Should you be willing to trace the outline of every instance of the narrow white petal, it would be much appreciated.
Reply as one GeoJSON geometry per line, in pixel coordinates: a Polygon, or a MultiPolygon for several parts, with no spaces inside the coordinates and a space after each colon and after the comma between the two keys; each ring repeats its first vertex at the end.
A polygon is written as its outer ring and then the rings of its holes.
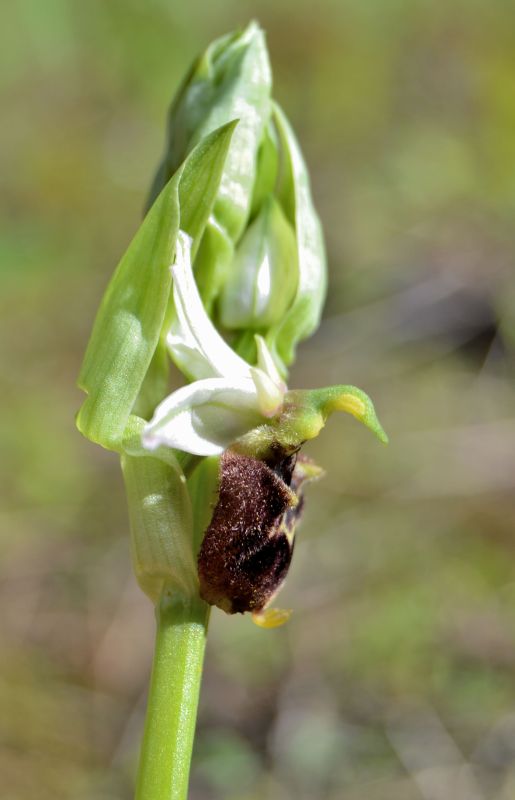
{"type": "Polygon", "coordinates": [[[271,379],[263,370],[256,368],[251,368],[252,378],[256,388],[259,406],[262,414],[266,417],[271,417],[276,415],[281,409],[284,398],[284,389],[276,384],[271,379]]]}
{"type": "Polygon", "coordinates": [[[191,238],[180,230],[177,243],[176,262],[172,267],[173,283],[173,293],[176,312],[176,319],[167,338],[167,344],[178,366],[195,379],[226,376],[235,379],[246,377],[250,379],[250,366],[233,351],[220,335],[206,313],[193,275],[191,264],[191,238]],[[190,358],[193,351],[198,354],[196,358],[190,358]]]}
{"type": "Polygon", "coordinates": [[[195,382],[174,392],[158,406],[151,421],[146,425],[142,437],[144,448],[151,450],[163,445],[198,455],[213,455],[220,454],[236,439],[263,422],[254,381],[250,377],[234,381],[221,378],[210,378],[195,382]]]}
{"type": "Polygon", "coordinates": [[[255,340],[257,348],[257,365],[259,369],[266,373],[269,377],[284,393],[287,388],[280,375],[275,363],[272,355],[263,337],[257,334],[255,336],[255,340]]]}

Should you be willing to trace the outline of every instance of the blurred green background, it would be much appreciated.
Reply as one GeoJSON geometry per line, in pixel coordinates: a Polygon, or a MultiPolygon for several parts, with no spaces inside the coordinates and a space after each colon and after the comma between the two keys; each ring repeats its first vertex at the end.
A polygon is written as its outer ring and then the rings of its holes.
{"type": "Polygon", "coordinates": [[[515,796],[515,388],[515,226],[515,7],[508,0],[408,2],[404,0],[277,0],[174,3],[170,0],[21,0],[3,7],[0,50],[3,119],[0,128],[2,194],[0,319],[1,463],[0,773],[4,800],[125,800],[131,797],[152,649],[154,613],[130,574],[125,503],[117,459],[80,438],[72,420],[82,398],[74,385],[96,308],[109,276],[137,226],[150,179],[162,150],[166,109],[179,80],[194,56],[216,36],[257,18],[267,31],[277,96],[295,126],[311,170],[315,199],[325,227],[331,272],[325,319],[317,335],[301,348],[290,385],[308,387],[342,382],[358,384],[372,395],[392,443],[385,449],[350,418],[341,415],[308,451],[328,471],[325,480],[312,487],[282,605],[296,609],[287,627],[263,632],[246,619],[213,613],[192,775],[192,800],[509,800],[515,796]]]}

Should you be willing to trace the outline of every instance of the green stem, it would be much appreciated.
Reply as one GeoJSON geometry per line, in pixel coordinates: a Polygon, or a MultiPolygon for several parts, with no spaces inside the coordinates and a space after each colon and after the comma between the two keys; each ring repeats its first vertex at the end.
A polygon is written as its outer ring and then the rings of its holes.
{"type": "Polygon", "coordinates": [[[198,598],[185,598],[178,594],[165,591],[157,610],[157,631],[153,666],[147,708],[147,712],[137,781],[136,800],[186,800],[188,791],[188,782],[196,719],[209,612],[209,606],[198,598]]]}

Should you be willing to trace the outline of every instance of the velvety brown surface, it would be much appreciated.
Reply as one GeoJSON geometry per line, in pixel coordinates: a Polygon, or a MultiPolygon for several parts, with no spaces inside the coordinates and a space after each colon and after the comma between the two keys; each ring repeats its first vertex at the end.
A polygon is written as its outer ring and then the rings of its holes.
{"type": "MultiPolygon", "coordinates": [[[[274,470],[266,464],[255,459],[229,452],[222,457],[219,499],[200,551],[198,563],[202,598],[230,613],[260,610],[281,585],[289,566],[293,549],[286,534],[280,527],[281,519],[287,510],[296,505],[296,497],[279,474],[281,468],[280,461],[274,470]]],[[[287,459],[286,477],[291,480],[291,459],[287,459]]]]}

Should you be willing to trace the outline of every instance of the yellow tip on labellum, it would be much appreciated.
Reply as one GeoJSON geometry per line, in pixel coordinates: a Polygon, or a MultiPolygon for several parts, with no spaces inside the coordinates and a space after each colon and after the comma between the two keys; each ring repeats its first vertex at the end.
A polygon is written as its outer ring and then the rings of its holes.
{"type": "Polygon", "coordinates": [[[315,390],[315,394],[321,399],[323,409],[326,415],[338,410],[349,413],[366,426],[385,444],[388,442],[388,438],[378,419],[372,402],[368,396],[362,391],[356,387],[352,386],[342,386],[338,387],[329,387],[329,389],[315,390]]]}
{"type": "Polygon", "coordinates": [[[343,393],[334,402],[332,408],[335,410],[340,410],[351,414],[360,421],[362,420],[366,412],[366,405],[361,399],[350,393],[343,393]]]}
{"type": "Polygon", "coordinates": [[[299,444],[306,440],[316,437],[331,414],[336,411],[343,411],[349,413],[373,432],[383,443],[387,443],[388,438],[378,419],[371,400],[362,390],[350,385],[339,385],[315,390],[294,390],[287,393],[285,404],[285,413],[279,419],[279,424],[276,429],[279,438],[283,435],[283,440],[287,438],[284,434],[288,434],[288,445],[292,443],[296,437],[299,444]]]}
{"type": "Polygon", "coordinates": [[[252,614],[252,621],[258,626],[262,628],[275,628],[283,625],[288,621],[292,613],[292,609],[268,608],[252,614]]]}

